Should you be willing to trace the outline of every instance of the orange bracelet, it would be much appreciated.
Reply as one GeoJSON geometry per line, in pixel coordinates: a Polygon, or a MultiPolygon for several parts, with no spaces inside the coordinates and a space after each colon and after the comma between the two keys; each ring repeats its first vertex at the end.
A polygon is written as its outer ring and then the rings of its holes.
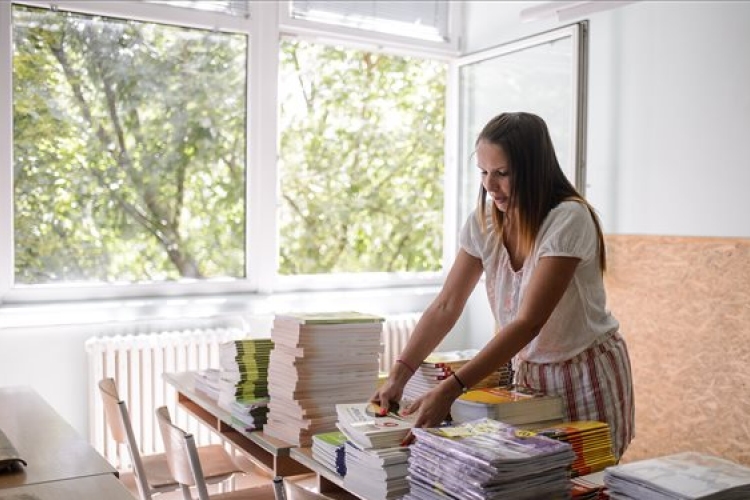
{"type": "Polygon", "coordinates": [[[408,363],[402,359],[400,358],[399,357],[396,361],[397,363],[401,363],[404,366],[410,371],[412,375],[416,373],[416,369],[414,368],[408,363]]]}

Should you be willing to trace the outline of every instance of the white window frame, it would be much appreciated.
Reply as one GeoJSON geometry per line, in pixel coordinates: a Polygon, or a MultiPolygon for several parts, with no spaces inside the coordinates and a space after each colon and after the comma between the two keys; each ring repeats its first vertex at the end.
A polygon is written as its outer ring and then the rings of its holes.
{"type": "MultiPolygon", "coordinates": [[[[315,23],[289,18],[288,0],[281,2],[265,1],[252,3],[250,18],[238,17],[230,14],[175,7],[158,3],[60,0],[53,1],[14,0],[0,3],[0,113],[0,234],[7,235],[6,240],[0,243],[0,303],[19,304],[54,301],[81,301],[91,299],[121,299],[149,297],[214,296],[239,293],[265,295],[275,293],[310,290],[363,289],[396,286],[438,286],[443,273],[366,273],[279,277],[276,272],[278,260],[278,231],[276,219],[266,215],[277,211],[278,98],[277,79],[266,78],[270,74],[278,74],[280,36],[304,37],[323,43],[337,43],[350,47],[402,55],[435,58],[450,61],[458,54],[461,13],[460,2],[450,2],[450,33],[448,42],[440,43],[315,23]],[[14,287],[13,223],[12,52],[11,8],[13,4],[73,11],[89,14],[244,34],[249,36],[248,122],[247,167],[247,206],[246,278],[206,280],[191,282],[112,285],[39,285],[14,287]]],[[[444,196],[445,210],[453,206],[456,186],[448,174],[452,156],[446,150],[444,196]]],[[[452,259],[453,245],[444,244],[444,270],[452,259]]],[[[445,239],[450,241],[453,227],[450,222],[445,222],[445,239]]],[[[446,100],[453,94],[447,81],[446,100]]]]}
{"type": "Polygon", "coordinates": [[[454,109],[450,114],[453,120],[452,130],[445,132],[452,142],[449,149],[457,155],[452,158],[452,165],[456,165],[454,182],[456,187],[454,200],[455,204],[447,214],[455,223],[454,230],[449,234],[456,238],[459,227],[468,215],[464,210],[465,201],[459,187],[466,168],[465,163],[470,152],[462,150],[461,105],[460,71],[464,67],[503,56],[565,38],[570,38],[572,43],[572,52],[571,69],[573,76],[571,102],[572,109],[569,126],[571,131],[570,144],[570,153],[565,173],[581,195],[585,196],[586,172],[586,147],[588,84],[588,21],[581,22],[560,27],[463,56],[454,60],[449,86],[453,89],[454,109]]]}

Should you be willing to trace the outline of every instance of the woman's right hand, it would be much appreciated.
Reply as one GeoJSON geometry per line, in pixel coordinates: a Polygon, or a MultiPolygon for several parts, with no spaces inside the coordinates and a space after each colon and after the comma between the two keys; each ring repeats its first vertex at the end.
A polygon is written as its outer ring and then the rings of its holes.
{"type": "Polygon", "coordinates": [[[370,399],[370,401],[378,404],[383,408],[389,408],[391,402],[400,403],[403,395],[403,391],[406,384],[413,374],[401,363],[396,362],[392,368],[386,381],[376,392],[370,399]]]}
{"type": "Polygon", "coordinates": [[[400,403],[403,393],[403,389],[405,384],[401,384],[389,377],[389,378],[376,392],[371,398],[370,401],[376,403],[382,408],[389,408],[391,402],[400,403]]]}

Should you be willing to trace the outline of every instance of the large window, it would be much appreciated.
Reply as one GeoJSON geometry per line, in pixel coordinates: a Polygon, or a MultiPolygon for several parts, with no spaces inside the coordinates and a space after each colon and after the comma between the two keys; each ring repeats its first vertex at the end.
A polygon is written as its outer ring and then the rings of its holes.
{"type": "Polygon", "coordinates": [[[581,22],[466,56],[458,60],[459,89],[461,114],[460,119],[460,164],[461,168],[459,217],[462,221],[475,206],[480,179],[473,157],[474,142],[481,129],[488,120],[501,112],[526,111],[538,114],[546,121],[563,171],[583,194],[585,187],[584,179],[586,96],[587,22],[581,22]]]}
{"type": "Polygon", "coordinates": [[[246,145],[246,36],[18,6],[13,9],[14,42],[13,69],[15,283],[22,284],[154,281],[225,276],[244,277],[246,145]]]}
{"type": "Polygon", "coordinates": [[[440,271],[442,255],[443,162],[446,63],[286,40],[282,45],[280,97],[281,109],[280,185],[281,189],[280,232],[280,272],[286,275],[352,272],[403,272],[440,271]]]}
{"type": "MultiPolygon", "coordinates": [[[[44,289],[44,299],[157,295],[192,292],[273,290],[282,278],[326,277],[328,284],[352,285],[351,273],[369,276],[367,283],[410,283],[422,276],[436,278],[443,262],[444,134],[447,65],[456,44],[449,32],[448,11],[440,1],[430,10],[437,35],[426,37],[383,35],[382,25],[352,26],[351,18],[316,20],[316,2],[96,2],[21,0],[0,5],[0,16],[12,22],[12,39],[0,41],[0,67],[10,67],[12,92],[0,94],[0,122],[11,117],[12,137],[3,137],[0,188],[12,201],[0,216],[0,227],[12,228],[0,244],[0,300],[23,300],[44,289]],[[304,10],[304,26],[294,24],[304,10]]],[[[414,6],[400,13],[399,23],[423,23],[426,2],[403,2],[414,6]]],[[[378,20],[377,2],[369,2],[366,18],[378,20]]],[[[394,14],[386,8],[382,21],[394,14]]]]}

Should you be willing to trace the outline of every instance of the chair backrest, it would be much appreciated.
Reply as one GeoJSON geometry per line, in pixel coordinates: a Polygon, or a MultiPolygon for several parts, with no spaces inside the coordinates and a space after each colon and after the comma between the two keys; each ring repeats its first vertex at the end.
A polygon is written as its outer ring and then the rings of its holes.
{"type": "Polygon", "coordinates": [[[169,469],[177,482],[185,486],[195,486],[198,493],[199,500],[210,500],[197,449],[193,436],[172,423],[168,408],[163,406],[156,409],[156,413],[158,422],[165,448],[169,469]]]}
{"type": "Polygon", "coordinates": [[[117,443],[126,445],[130,455],[139,494],[142,500],[152,500],[151,490],[148,483],[141,457],[139,447],[134,435],[126,403],[119,398],[116,384],[113,378],[105,378],[98,383],[108,425],[112,437],[117,443]]]}

